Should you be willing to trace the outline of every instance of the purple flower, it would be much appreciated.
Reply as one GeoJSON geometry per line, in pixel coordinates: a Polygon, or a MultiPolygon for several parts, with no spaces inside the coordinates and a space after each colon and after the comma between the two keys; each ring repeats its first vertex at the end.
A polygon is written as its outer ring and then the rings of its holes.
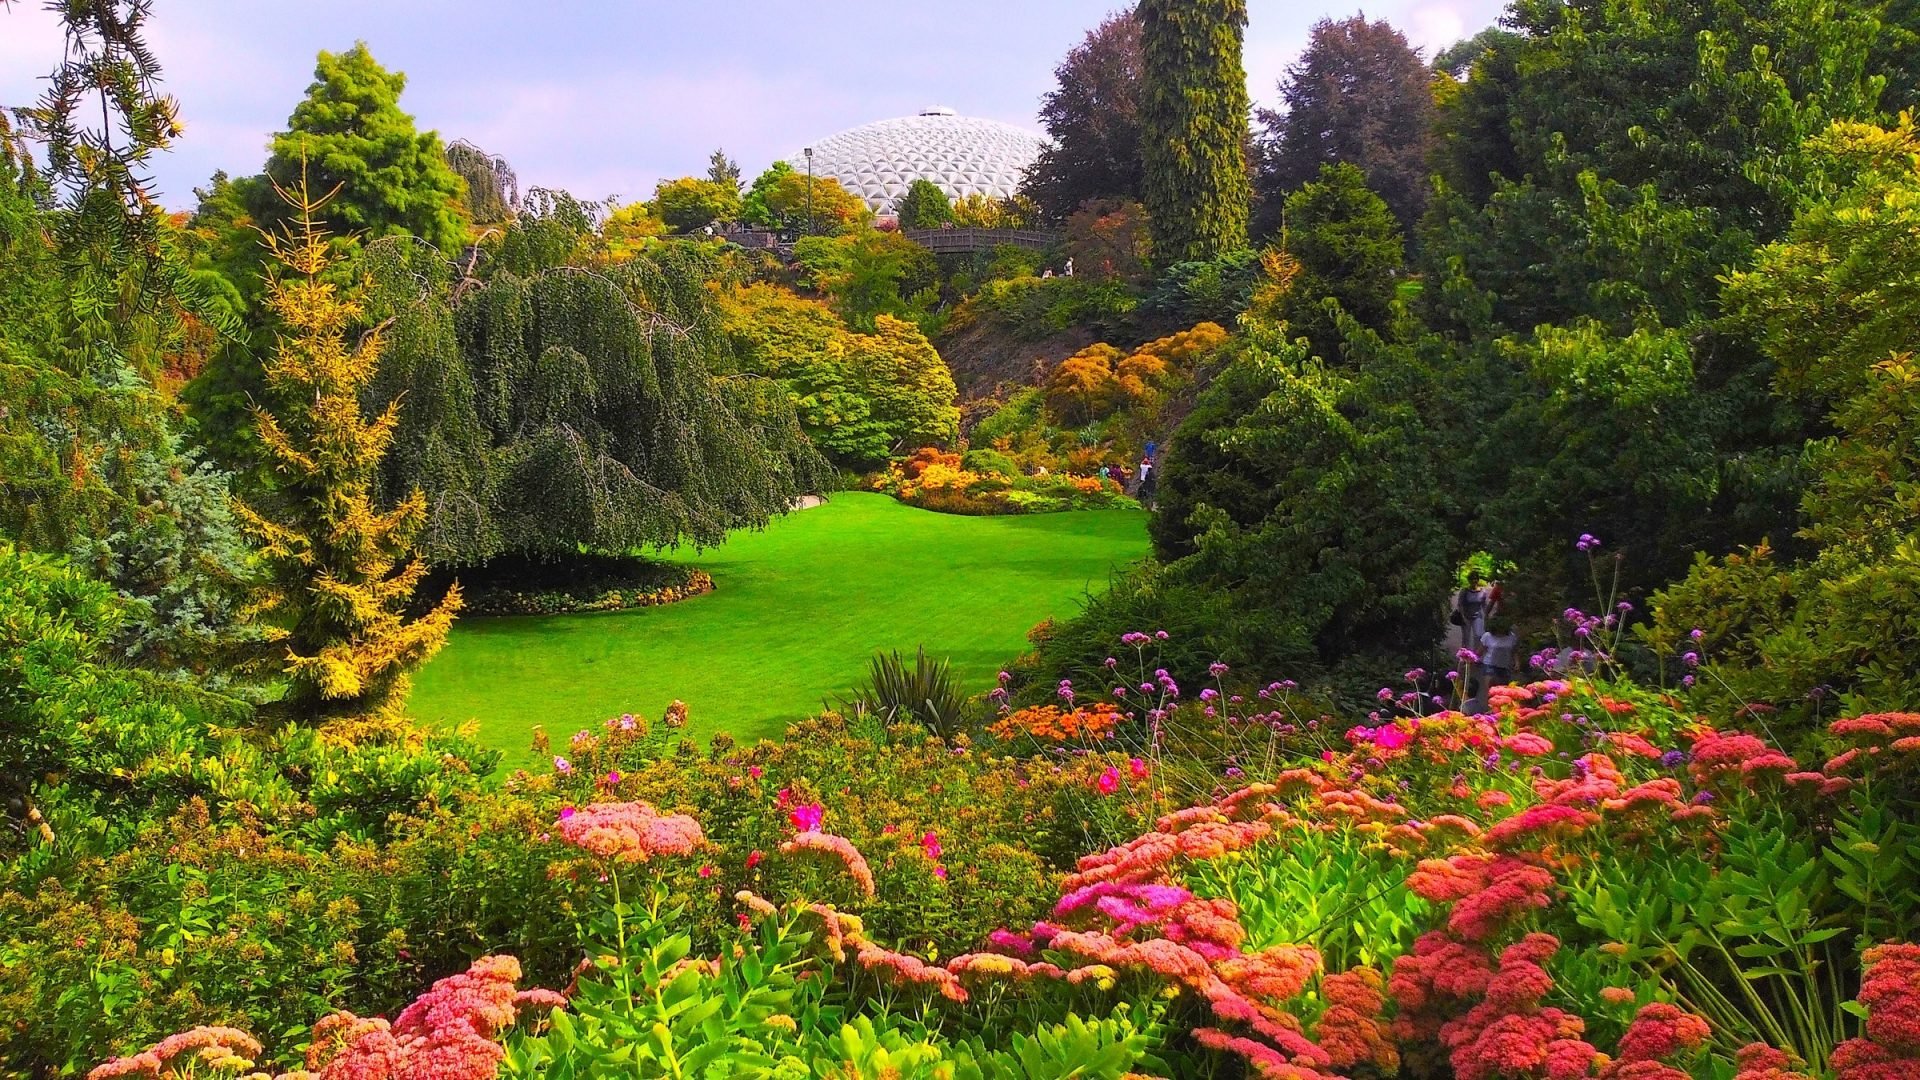
{"type": "Polygon", "coordinates": [[[1382,702],[1387,702],[1393,700],[1394,694],[1392,688],[1382,687],[1376,693],[1376,698],[1382,702]]]}
{"type": "Polygon", "coordinates": [[[1113,669],[1117,668],[1118,661],[1117,658],[1109,656],[1105,659],[1104,664],[1109,669],[1113,669]]]}
{"type": "Polygon", "coordinates": [[[1426,673],[1425,669],[1416,667],[1407,671],[1404,675],[1405,679],[1410,682],[1417,683],[1426,677],[1426,673]]]}
{"type": "Polygon", "coordinates": [[[1469,664],[1478,663],[1480,659],[1479,655],[1472,649],[1462,648],[1457,651],[1456,657],[1461,663],[1469,664]]]}
{"type": "Polygon", "coordinates": [[[1209,665],[1209,674],[1213,677],[1217,679],[1223,676],[1229,671],[1229,666],[1222,662],[1216,661],[1209,665]]]}
{"type": "Polygon", "coordinates": [[[1682,658],[1687,667],[1692,668],[1697,668],[1702,660],[1697,652],[1690,651],[1684,654],[1682,658]]]}
{"type": "Polygon", "coordinates": [[[1137,647],[1146,643],[1149,639],[1146,634],[1136,631],[1125,633],[1121,639],[1122,643],[1137,647]]]}
{"type": "Polygon", "coordinates": [[[573,766],[565,757],[557,756],[554,759],[554,768],[556,772],[562,776],[570,776],[573,772],[573,766]]]}
{"type": "Polygon", "coordinates": [[[1113,688],[1113,694],[1115,697],[1124,698],[1128,692],[1125,686],[1117,686],[1113,688]]]}
{"type": "Polygon", "coordinates": [[[1004,685],[1011,681],[1012,676],[1007,670],[1001,670],[997,677],[1000,684],[1004,685]]]}
{"type": "Polygon", "coordinates": [[[1157,640],[1164,641],[1169,640],[1169,635],[1167,631],[1163,630],[1157,630],[1154,635],[1157,640]]]}
{"type": "Polygon", "coordinates": [[[1660,759],[1661,764],[1667,768],[1676,768],[1687,762],[1688,756],[1684,751],[1676,749],[1665,752],[1660,759]]]}
{"type": "Polygon", "coordinates": [[[1689,636],[1694,642],[1701,642],[1704,638],[1704,631],[1700,628],[1695,627],[1691,630],[1689,636]]]}

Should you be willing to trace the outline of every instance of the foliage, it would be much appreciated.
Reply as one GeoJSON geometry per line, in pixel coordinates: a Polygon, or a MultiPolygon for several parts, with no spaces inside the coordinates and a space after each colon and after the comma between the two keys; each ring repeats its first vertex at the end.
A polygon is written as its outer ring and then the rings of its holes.
{"type": "Polygon", "coordinates": [[[729,157],[723,148],[717,148],[710,156],[708,173],[706,179],[711,182],[729,187],[738,195],[741,187],[742,175],[737,161],[729,157]]]}
{"type": "Polygon", "coordinates": [[[1251,191],[1246,169],[1248,99],[1241,52],[1247,16],[1245,0],[1207,0],[1179,3],[1168,0],[1142,0],[1139,6],[1143,63],[1141,106],[1142,196],[1152,225],[1156,255],[1166,260],[1204,260],[1245,245],[1251,191]]]}
{"type": "Polygon", "coordinates": [[[234,625],[235,581],[246,567],[226,506],[227,477],[183,449],[166,393],[183,373],[234,334],[234,299],[187,269],[184,250],[191,242],[155,202],[143,171],[149,156],[177,134],[173,102],[156,91],[157,64],[143,42],[146,4],[64,10],[67,49],[40,105],[20,113],[29,133],[44,142],[49,172],[35,170],[19,136],[0,119],[0,420],[0,534],[30,549],[64,553],[111,584],[130,605],[116,644],[128,660],[206,681],[225,682],[212,668],[243,636],[234,625]],[[88,126],[97,106],[100,116],[118,115],[123,123],[113,131],[88,126]]]}
{"type": "Polygon", "coordinates": [[[953,439],[958,418],[951,375],[931,344],[911,323],[876,314],[873,333],[854,333],[825,306],[771,285],[755,284],[721,293],[722,326],[731,344],[736,369],[774,380],[792,400],[801,426],[825,453],[852,466],[872,466],[910,445],[953,439]]]}
{"type": "Polygon", "coordinates": [[[952,201],[951,207],[953,223],[959,227],[985,229],[1015,229],[1030,228],[1038,224],[1039,212],[1037,206],[1022,194],[1003,199],[996,199],[982,192],[972,192],[952,201]]]}
{"type": "Polygon", "coordinates": [[[504,157],[493,155],[465,140],[456,140],[446,145],[445,156],[448,165],[465,185],[464,205],[468,217],[477,228],[503,222],[512,216],[519,198],[518,177],[504,157]]]}
{"type": "Polygon", "coordinates": [[[1305,357],[1296,343],[1249,341],[1208,387],[1167,448],[1152,536],[1173,580],[1220,591],[1226,602],[1211,630],[1226,660],[1239,665],[1331,664],[1370,654],[1424,651],[1439,635],[1437,597],[1445,595],[1452,562],[1445,495],[1424,479],[1438,468],[1440,448],[1418,420],[1415,403],[1433,399],[1432,375],[1412,349],[1351,325],[1345,327],[1351,348],[1367,350],[1365,359],[1351,375],[1305,357]]]}
{"type": "Polygon", "coordinates": [[[250,185],[250,211],[263,228],[274,228],[287,221],[287,212],[275,196],[275,188],[291,189],[303,182],[322,195],[338,190],[319,222],[332,236],[376,238],[405,232],[451,252],[466,240],[465,183],[448,163],[443,145],[435,132],[417,132],[413,119],[397,104],[407,82],[404,74],[383,69],[361,41],[345,53],[320,52],[307,94],[289,116],[286,130],[274,134],[264,182],[250,185]]]}
{"type": "Polygon", "coordinates": [[[264,372],[272,398],[255,416],[264,454],[280,482],[269,503],[235,505],[243,529],[259,543],[264,572],[251,609],[267,628],[265,664],[287,680],[282,706],[297,720],[312,722],[334,717],[387,719],[406,695],[408,674],[439,650],[461,602],[457,585],[419,619],[403,614],[426,570],[412,543],[426,516],[426,501],[417,488],[395,506],[383,507],[375,501],[378,471],[399,419],[397,403],[370,419],[362,416],[360,393],[373,378],[382,348],[377,331],[349,347],[346,334],[362,314],[357,298],[341,296],[326,275],[334,262],[318,214],[326,199],[313,199],[305,187],[283,193],[297,214],[297,224],[269,244],[284,269],[269,285],[268,305],[286,329],[264,372]]]}
{"type": "Polygon", "coordinates": [[[924,447],[906,460],[894,462],[886,472],[876,477],[871,486],[910,505],[941,512],[973,516],[1056,512],[1065,510],[1110,508],[1130,504],[1117,482],[1110,478],[1039,472],[1035,476],[994,470],[979,474],[963,467],[961,455],[924,447]]]}
{"type": "Polygon", "coordinates": [[[704,178],[685,177],[673,180],[662,180],[656,185],[651,206],[652,212],[675,233],[692,233],[710,224],[734,222],[740,218],[742,211],[741,197],[736,184],[704,178]]]}
{"type": "Polygon", "coordinates": [[[1731,310],[1758,327],[1782,392],[1827,406],[1835,434],[1806,448],[1812,479],[1800,501],[1805,557],[1787,561],[1765,546],[1719,560],[1700,558],[1686,580],[1659,594],[1653,642],[1668,655],[1686,646],[1709,658],[1705,680],[1719,700],[1762,700],[1785,708],[1798,719],[1819,714],[1831,694],[1842,708],[1856,710],[1869,700],[1900,709],[1920,705],[1920,677],[1908,646],[1920,539],[1915,432],[1920,431],[1920,371],[1913,365],[1915,296],[1906,263],[1920,209],[1920,175],[1914,164],[1917,145],[1910,122],[1893,129],[1841,124],[1819,141],[1819,150],[1857,177],[1835,200],[1804,210],[1786,238],[1759,251],[1752,268],[1732,275],[1727,288],[1731,310]],[[1686,637],[1696,626],[1707,631],[1704,640],[1691,646],[1686,637]]]}
{"type": "Polygon", "coordinates": [[[1190,329],[1144,344],[1129,354],[1105,343],[1097,343],[1062,360],[1046,386],[1048,409],[1053,419],[1062,426],[1083,425],[1126,409],[1149,417],[1171,393],[1192,378],[1195,368],[1225,346],[1229,336],[1217,323],[1201,322],[1190,329]]]}
{"type": "Polygon", "coordinates": [[[866,682],[841,701],[841,710],[853,716],[872,715],[887,724],[918,722],[938,736],[947,737],[957,733],[962,719],[965,696],[956,686],[948,660],[928,657],[924,646],[920,646],[910,664],[898,651],[873,656],[866,682]]]}
{"type": "Polygon", "coordinates": [[[652,204],[637,201],[610,210],[599,227],[600,262],[617,263],[630,259],[646,248],[648,241],[665,234],[671,226],[656,216],[652,204]]]}
{"type": "Polygon", "coordinates": [[[954,220],[951,201],[940,187],[929,180],[914,179],[894,209],[901,228],[918,229],[937,228],[954,220]]]}
{"type": "MultiPolygon", "coordinates": [[[[1313,26],[1307,48],[1280,84],[1281,108],[1257,112],[1265,131],[1260,185],[1263,198],[1275,207],[1301,186],[1323,178],[1326,165],[1349,164],[1361,171],[1363,185],[1378,193],[1392,211],[1401,231],[1411,231],[1423,213],[1428,185],[1428,162],[1435,116],[1430,71],[1400,31],[1388,23],[1357,15],[1337,21],[1323,18],[1313,26]]],[[[1298,228],[1289,209],[1287,224],[1298,228]]]]}
{"type": "Polygon", "coordinates": [[[1165,267],[1152,283],[1142,301],[1142,312],[1176,325],[1205,321],[1231,326],[1250,305],[1260,270],[1255,252],[1243,249],[1223,252],[1209,260],[1176,262],[1165,267]]]}
{"type": "Polygon", "coordinates": [[[980,322],[1002,325],[1017,337],[1028,340],[1043,338],[1071,327],[1083,327],[1105,337],[1124,327],[1139,300],[1124,282],[1076,276],[1050,277],[1025,276],[989,281],[954,310],[948,325],[952,331],[980,322]]]}
{"type": "Polygon", "coordinates": [[[535,560],[505,556],[478,567],[462,568],[459,574],[464,612],[469,615],[549,615],[569,612],[619,610],[669,604],[710,592],[715,587],[711,575],[697,569],[632,557],[581,553],[567,559],[535,560]]]}
{"type": "Polygon", "coordinates": [[[1095,199],[1138,200],[1143,190],[1140,104],[1143,66],[1140,18],[1130,10],[1110,15],[1071,50],[1055,70],[1056,86],[1041,97],[1040,119],[1050,139],[1022,181],[1021,193],[1034,201],[1045,218],[1064,221],[1095,199]]]}
{"type": "Polygon", "coordinates": [[[1143,281],[1147,278],[1147,261],[1151,253],[1150,234],[1143,206],[1131,200],[1096,198],[1081,204],[1066,220],[1066,256],[1074,263],[1075,276],[1085,276],[1094,280],[1143,281]]]}
{"type": "Polygon", "coordinates": [[[893,232],[863,229],[838,236],[808,236],[795,244],[794,255],[810,287],[829,297],[840,315],[856,330],[872,332],[880,315],[921,322],[934,301],[939,270],[930,251],[893,232]]]}
{"type": "Polygon", "coordinates": [[[591,218],[578,203],[534,194],[504,236],[488,277],[451,283],[436,252],[413,245],[376,245],[367,263],[382,316],[392,319],[382,377],[367,393],[368,408],[398,405],[397,453],[382,476],[383,491],[394,500],[418,486],[432,511],[426,538],[434,560],[468,565],[505,553],[539,556],[682,542],[716,543],[731,529],[761,524],[822,482],[822,462],[798,427],[784,395],[757,378],[721,378],[726,342],[718,303],[704,282],[720,274],[713,251],[683,242],[658,242],[617,263],[585,267],[573,260],[593,261],[591,218]]]}
{"type": "Polygon", "coordinates": [[[742,220],[755,226],[795,234],[830,232],[865,221],[871,214],[864,202],[830,177],[809,177],[784,161],[776,162],[754,181],[743,200],[742,220]]]}
{"type": "Polygon", "coordinates": [[[1342,311],[1364,325],[1379,328],[1388,325],[1398,277],[1404,266],[1404,242],[1386,203],[1367,187],[1359,168],[1343,163],[1322,167],[1316,180],[1303,184],[1285,199],[1287,226],[1280,243],[1286,254],[1299,262],[1300,270],[1281,309],[1291,328],[1308,337],[1323,360],[1338,361],[1336,321],[1323,301],[1333,299],[1342,311]]]}

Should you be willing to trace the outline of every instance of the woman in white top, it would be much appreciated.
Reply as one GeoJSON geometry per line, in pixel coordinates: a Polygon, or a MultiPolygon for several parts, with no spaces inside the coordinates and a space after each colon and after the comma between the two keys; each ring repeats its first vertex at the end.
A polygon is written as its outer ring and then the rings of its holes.
{"type": "Polygon", "coordinates": [[[1496,615],[1488,621],[1486,630],[1480,635],[1478,652],[1486,686],[1506,685],[1512,682],[1515,665],[1515,654],[1518,648],[1518,638],[1510,618],[1496,615]]]}

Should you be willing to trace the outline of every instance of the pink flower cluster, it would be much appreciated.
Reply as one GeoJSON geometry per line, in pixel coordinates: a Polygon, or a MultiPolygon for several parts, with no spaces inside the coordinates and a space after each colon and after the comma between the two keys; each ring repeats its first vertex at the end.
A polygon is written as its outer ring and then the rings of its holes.
{"type": "Polygon", "coordinates": [[[94,1068],[88,1075],[88,1080],[112,1080],[119,1077],[166,1078],[192,1076],[196,1069],[230,1068],[236,1071],[250,1068],[263,1049],[261,1044],[246,1033],[235,1028],[202,1026],[167,1037],[140,1054],[115,1058],[94,1068]]]}
{"type": "Polygon", "coordinates": [[[1550,935],[1533,933],[1504,950],[1486,985],[1482,1000],[1464,1014],[1441,1025],[1439,1034],[1458,1080],[1584,1080],[1599,1056],[1593,1046],[1581,1038],[1586,1026],[1579,1016],[1540,1003],[1554,985],[1543,964],[1559,949],[1559,940],[1550,935]]]}
{"type": "Polygon", "coordinates": [[[850,841],[841,836],[814,831],[804,831],[782,844],[779,850],[788,854],[812,852],[828,855],[839,861],[863,893],[870,897],[876,893],[876,883],[871,869],[866,859],[850,841]]]}
{"type": "Polygon", "coordinates": [[[597,803],[577,810],[563,810],[556,827],[563,841],[604,859],[619,862],[641,862],[658,856],[690,854],[705,841],[700,826],[695,820],[684,815],[663,815],[645,802],[597,803]]]}
{"type": "Polygon", "coordinates": [[[306,1063],[323,1080],[492,1080],[505,1056],[498,1039],[515,1022],[518,1006],[551,1007],[565,1003],[561,996],[548,991],[517,994],[514,986],[521,973],[517,960],[509,956],[487,956],[475,961],[467,972],[440,980],[392,1020],[360,1018],[345,1012],[332,1014],[315,1025],[306,1063]]]}
{"type": "Polygon", "coordinates": [[[1865,971],[1858,999],[1868,1012],[1864,1037],[1847,1040],[1835,1049],[1831,1061],[1837,1080],[1907,1080],[1920,1074],[1920,944],[1886,944],[1867,950],[1864,955],[1865,971]]]}

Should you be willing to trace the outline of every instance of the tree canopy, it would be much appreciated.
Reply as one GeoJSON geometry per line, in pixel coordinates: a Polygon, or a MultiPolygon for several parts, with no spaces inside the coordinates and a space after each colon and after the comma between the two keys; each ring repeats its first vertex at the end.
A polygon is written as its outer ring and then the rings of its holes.
{"type": "Polygon", "coordinates": [[[1042,97],[1039,116],[1050,140],[1023,179],[1021,193],[1033,200],[1050,220],[1063,220],[1093,198],[1140,198],[1144,187],[1140,115],[1144,61],[1139,17],[1131,11],[1110,15],[1070,51],[1055,70],[1056,86],[1042,97]]]}
{"type": "Polygon", "coordinates": [[[1384,199],[1405,231],[1414,228],[1424,209],[1434,112],[1430,70],[1396,27],[1358,15],[1338,21],[1324,19],[1315,24],[1306,50],[1280,83],[1281,108],[1258,111],[1265,130],[1260,187],[1262,197],[1270,206],[1318,176],[1323,165],[1346,162],[1360,169],[1366,184],[1384,199]]]}
{"type": "MultiPolygon", "coordinates": [[[[466,184],[449,164],[437,133],[420,131],[398,103],[407,77],[380,66],[362,41],[343,53],[320,52],[306,97],[292,111],[286,129],[273,135],[265,175],[270,182],[289,189],[304,177],[316,192],[340,191],[326,208],[325,226],[333,235],[373,239],[401,232],[416,236],[451,252],[466,241],[466,184]]],[[[255,185],[251,205],[255,219],[264,225],[284,219],[284,211],[268,185],[255,185]]]]}

